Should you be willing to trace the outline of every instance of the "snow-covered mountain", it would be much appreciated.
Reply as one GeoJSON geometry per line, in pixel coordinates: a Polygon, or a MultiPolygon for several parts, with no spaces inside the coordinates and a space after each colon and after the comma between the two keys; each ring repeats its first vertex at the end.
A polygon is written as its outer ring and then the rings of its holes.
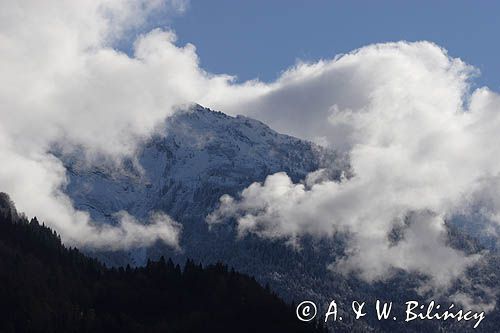
{"type": "MultiPolygon", "coordinates": [[[[114,252],[94,252],[90,253],[110,264],[142,264],[149,258],[158,258],[161,254],[182,263],[187,257],[205,263],[221,261],[240,271],[254,276],[262,283],[269,283],[270,287],[287,300],[314,299],[327,305],[332,298],[347,306],[354,298],[371,302],[381,295],[388,299],[398,300],[403,295],[408,299],[418,298],[415,289],[419,280],[404,272],[383,284],[368,284],[353,277],[347,277],[328,269],[328,265],[342,255],[344,247],[342,238],[317,240],[305,238],[301,241],[302,249],[298,251],[281,241],[263,240],[250,235],[238,240],[232,223],[216,225],[210,230],[204,219],[214,210],[223,194],[235,195],[254,182],[264,180],[267,175],[284,171],[295,181],[300,181],[310,172],[325,167],[331,178],[338,179],[343,172],[349,171],[348,162],[331,151],[309,142],[278,133],[259,121],[244,117],[233,117],[198,106],[180,112],[166,120],[162,131],[148,140],[139,148],[136,159],[125,160],[119,169],[103,164],[94,163],[89,167],[82,154],[59,155],[68,170],[69,181],[66,190],[77,209],[88,211],[94,220],[101,223],[115,223],[115,213],[124,210],[144,222],[151,211],[161,210],[183,225],[180,243],[182,250],[178,251],[160,243],[148,248],[114,252]]],[[[372,317],[366,320],[339,322],[337,329],[349,331],[354,328],[364,331],[369,326],[382,325],[372,317]]],[[[433,324],[422,323],[415,327],[415,331],[429,331],[437,329],[433,324]]],[[[460,247],[470,246],[468,238],[454,236],[460,247]]],[[[349,319],[349,313],[343,313],[344,318],[349,319]]]]}
{"type": "Polygon", "coordinates": [[[90,212],[94,220],[107,222],[115,211],[124,210],[139,218],[144,217],[149,211],[160,209],[181,220],[190,217],[205,216],[224,193],[235,194],[253,182],[263,180],[267,175],[280,171],[286,171],[294,180],[303,179],[306,174],[323,166],[329,166],[334,177],[340,173],[342,165],[336,162],[335,153],[308,142],[277,133],[261,122],[241,116],[233,117],[198,106],[185,111],[181,111],[165,121],[164,133],[155,136],[146,142],[139,150],[137,162],[125,161],[124,171],[112,170],[108,167],[88,167],[74,155],[63,158],[69,174],[69,184],[66,190],[77,208],[90,212]]]}
{"type": "MultiPolygon", "coordinates": [[[[94,220],[104,223],[114,223],[114,213],[123,209],[140,220],[146,220],[149,212],[161,210],[183,224],[181,246],[189,257],[206,246],[198,241],[214,238],[214,233],[210,233],[204,219],[215,207],[223,194],[235,195],[253,182],[264,180],[267,175],[284,170],[295,180],[301,180],[310,172],[322,167],[328,167],[331,177],[338,177],[347,164],[333,152],[309,142],[277,133],[261,122],[242,116],[233,117],[198,106],[184,110],[165,120],[164,131],[145,142],[139,149],[136,161],[127,160],[120,171],[106,165],[88,167],[79,153],[62,157],[68,171],[69,181],[66,191],[73,201],[76,208],[89,212],[94,220]]],[[[142,264],[146,257],[145,249],[130,252],[135,264],[142,264]]],[[[117,258],[103,258],[112,263],[117,258]]]]}

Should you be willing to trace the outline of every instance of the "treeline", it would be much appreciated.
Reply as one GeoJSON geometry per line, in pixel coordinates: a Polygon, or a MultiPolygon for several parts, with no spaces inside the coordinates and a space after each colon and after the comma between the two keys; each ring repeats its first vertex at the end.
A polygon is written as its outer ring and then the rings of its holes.
{"type": "Polygon", "coordinates": [[[263,288],[252,278],[228,269],[223,263],[204,267],[188,260],[182,268],[169,260],[149,261],[145,267],[107,268],[99,262],[82,254],[77,249],[64,247],[56,232],[38,222],[36,218],[29,220],[18,214],[7,195],[0,192],[0,332],[325,332],[319,323],[306,324],[296,320],[294,307],[286,304],[267,288],[263,288]]]}

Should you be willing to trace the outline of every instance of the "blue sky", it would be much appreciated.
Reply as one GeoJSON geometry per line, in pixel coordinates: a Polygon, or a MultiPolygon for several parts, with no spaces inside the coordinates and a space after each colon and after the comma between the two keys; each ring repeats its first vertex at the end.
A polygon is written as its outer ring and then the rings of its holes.
{"type": "Polygon", "coordinates": [[[476,81],[478,85],[486,85],[495,90],[500,90],[500,71],[498,34],[500,30],[500,2],[486,1],[403,1],[271,1],[191,0],[188,11],[170,21],[170,26],[177,32],[180,45],[189,42],[196,45],[202,68],[214,73],[225,73],[237,75],[240,81],[255,78],[267,81],[275,79],[281,71],[292,65],[299,59],[308,61],[331,57],[371,43],[404,40],[430,40],[446,48],[453,57],[458,57],[480,69],[481,75],[476,81]]]}

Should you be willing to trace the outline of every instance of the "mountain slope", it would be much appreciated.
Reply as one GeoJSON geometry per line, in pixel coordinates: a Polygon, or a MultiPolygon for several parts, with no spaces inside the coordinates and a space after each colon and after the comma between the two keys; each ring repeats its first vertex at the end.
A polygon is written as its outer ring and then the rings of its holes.
{"type": "Polygon", "coordinates": [[[204,268],[188,260],[183,270],[170,261],[166,262],[163,258],[156,262],[149,261],[144,268],[108,269],[97,261],[81,254],[78,250],[65,248],[55,232],[39,224],[35,217],[30,222],[16,212],[7,196],[0,192],[0,286],[0,318],[0,331],[5,332],[236,332],[322,332],[311,324],[305,324],[296,319],[294,309],[284,303],[250,277],[229,270],[221,263],[204,268]]]}

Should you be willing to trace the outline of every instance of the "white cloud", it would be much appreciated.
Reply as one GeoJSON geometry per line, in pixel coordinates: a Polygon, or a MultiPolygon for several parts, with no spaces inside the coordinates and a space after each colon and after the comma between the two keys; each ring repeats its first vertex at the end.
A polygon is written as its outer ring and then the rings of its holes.
{"type": "Polygon", "coordinates": [[[216,223],[228,217],[236,217],[241,234],[252,232],[265,238],[285,238],[295,242],[303,235],[330,235],[342,231],[351,235],[347,256],[333,267],[347,272],[355,271],[368,281],[383,279],[395,268],[427,274],[435,286],[446,286],[479,258],[451,248],[447,245],[445,220],[454,214],[480,207],[492,217],[498,216],[500,191],[497,180],[500,170],[500,146],[495,143],[496,133],[500,132],[500,104],[499,95],[485,88],[470,91],[469,82],[477,73],[475,69],[458,59],[449,57],[445,50],[429,42],[400,42],[368,46],[338,58],[311,64],[300,64],[286,72],[261,95],[239,102],[223,101],[221,105],[234,112],[239,111],[262,120],[283,132],[318,141],[349,155],[354,176],[339,182],[318,179],[315,185],[294,184],[285,173],[271,174],[263,184],[255,183],[243,191],[240,198],[222,197],[220,208],[208,217],[208,223],[216,223]],[[395,227],[403,230],[403,239],[395,244],[388,237],[395,227]]]}
{"type": "Polygon", "coordinates": [[[124,211],[120,211],[115,215],[119,220],[118,228],[115,226],[111,227],[107,225],[99,225],[100,231],[101,232],[86,240],[81,245],[97,248],[104,248],[115,249],[146,246],[152,245],[155,240],[159,240],[180,250],[179,237],[182,229],[182,225],[172,220],[169,216],[162,212],[152,212],[148,223],[145,225],[141,223],[133,216],[124,211]],[[114,240],[120,239],[119,244],[114,240]],[[150,236],[155,234],[155,238],[150,236]]]}

